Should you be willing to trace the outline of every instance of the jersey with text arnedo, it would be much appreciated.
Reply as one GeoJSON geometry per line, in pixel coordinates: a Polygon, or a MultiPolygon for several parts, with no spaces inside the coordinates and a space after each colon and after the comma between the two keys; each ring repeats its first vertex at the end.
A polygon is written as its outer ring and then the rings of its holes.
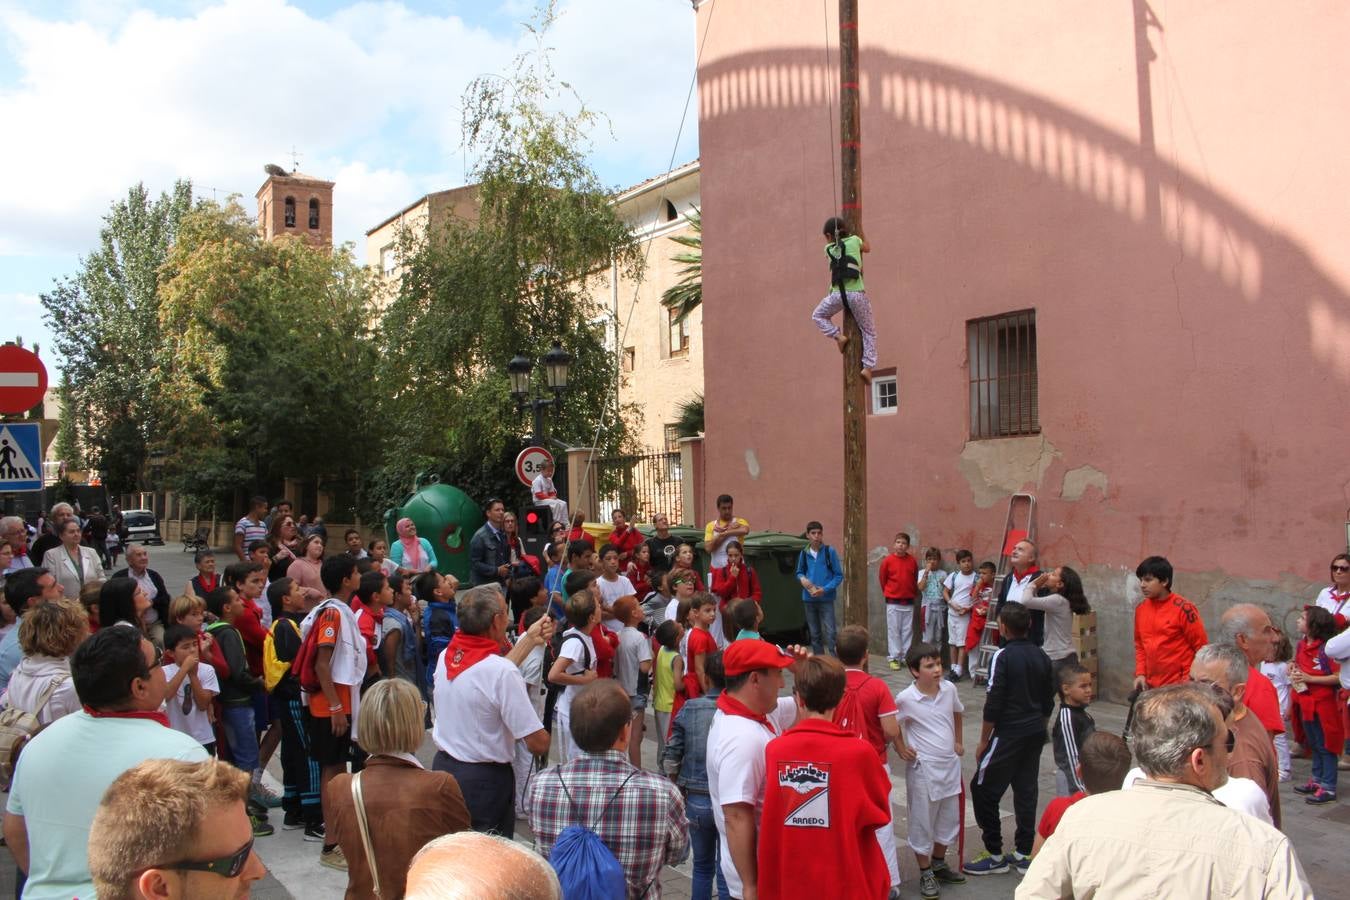
{"type": "Polygon", "coordinates": [[[890,782],[871,745],[829,721],[812,718],[801,722],[766,746],[764,802],[760,824],[758,853],[759,895],[764,898],[819,900],[823,897],[878,898],[887,896],[890,877],[876,837],[876,829],[890,822],[889,797],[890,782]]]}

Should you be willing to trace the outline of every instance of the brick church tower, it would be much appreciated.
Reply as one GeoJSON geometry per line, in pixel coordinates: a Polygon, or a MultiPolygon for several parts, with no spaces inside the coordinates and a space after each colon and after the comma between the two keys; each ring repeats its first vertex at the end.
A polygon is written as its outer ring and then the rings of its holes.
{"type": "Polygon", "coordinates": [[[297,172],[288,173],[278,166],[268,164],[265,168],[269,176],[256,193],[259,224],[264,238],[270,240],[285,234],[300,236],[316,246],[332,248],[332,199],[334,183],[297,172]]]}

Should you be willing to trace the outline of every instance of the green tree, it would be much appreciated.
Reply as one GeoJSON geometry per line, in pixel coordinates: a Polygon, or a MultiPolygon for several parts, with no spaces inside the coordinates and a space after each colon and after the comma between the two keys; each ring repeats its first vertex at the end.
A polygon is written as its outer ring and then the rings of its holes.
{"type": "Polygon", "coordinates": [[[72,385],[69,373],[63,372],[58,389],[61,411],[59,429],[56,437],[54,450],[57,457],[70,469],[78,470],[83,468],[82,460],[76,427],[76,423],[82,418],[72,385]]]}
{"type": "Polygon", "coordinates": [[[676,312],[674,323],[681,322],[701,305],[702,286],[701,281],[701,210],[696,207],[692,213],[683,216],[694,233],[686,235],[672,235],[668,239],[690,250],[678,253],[669,258],[684,265],[679,272],[680,280],[663,292],[662,304],[676,312]]]}
{"type": "MultiPolygon", "coordinates": [[[[403,273],[399,291],[383,318],[379,383],[384,433],[384,463],[371,471],[363,507],[374,514],[403,495],[417,471],[431,470],[477,497],[520,494],[510,466],[530,426],[528,414],[518,413],[510,396],[505,363],[519,352],[539,361],[556,339],[572,356],[570,383],[561,414],[549,414],[545,427],[554,441],[618,450],[627,428],[616,402],[614,354],[606,349],[601,307],[592,299],[597,281],[614,264],[624,274],[637,274],[642,266],[637,244],[609,201],[609,194],[586,161],[587,136],[601,120],[555,79],[542,41],[551,21],[551,4],[537,29],[538,48],[515,62],[513,79],[480,78],[466,91],[464,126],[469,147],[479,161],[472,174],[478,184],[479,216],[475,222],[455,221],[420,241],[405,240],[399,254],[403,273]]],[[[538,384],[545,377],[540,364],[533,373],[538,384]]]]}
{"type": "Polygon", "coordinates": [[[344,247],[333,253],[292,237],[264,242],[242,207],[232,199],[223,205],[205,200],[183,220],[179,237],[165,264],[161,289],[161,325],[167,341],[158,376],[166,388],[166,434],[174,451],[168,473],[175,486],[202,505],[246,486],[253,490],[286,477],[353,477],[374,459],[375,410],[371,393],[376,355],[369,325],[373,314],[367,277],[344,247]]]}
{"type": "Polygon", "coordinates": [[[175,239],[179,223],[192,205],[191,183],[182,180],[156,200],[139,183],[105,215],[97,249],[81,260],[78,273],[58,280],[52,291],[41,296],[45,317],[63,357],[63,373],[69,376],[72,405],[80,411],[76,439],[89,449],[90,463],[103,471],[105,482],[113,493],[139,488],[147,449],[158,436],[160,424],[158,371],[162,344],[159,323],[159,271],[175,239]]]}

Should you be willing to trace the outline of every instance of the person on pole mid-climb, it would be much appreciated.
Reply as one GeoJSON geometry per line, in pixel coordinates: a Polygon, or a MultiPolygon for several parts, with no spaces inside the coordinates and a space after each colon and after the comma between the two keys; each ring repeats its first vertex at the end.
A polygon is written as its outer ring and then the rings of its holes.
{"type": "Polygon", "coordinates": [[[862,378],[870,381],[876,362],[876,333],[871,307],[864,289],[862,274],[861,254],[870,252],[870,247],[864,236],[851,234],[842,218],[832,217],[825,222],[823,233],[829,239],[824,251],[830,262],[831,290],[819,303],[812,314],[813,321],[825,336],[836,341],[843,353],[849,338],[831,319],[845,306],[841,290],[845,293],[849,310],[853,313],[862,334],[862,378]]]}

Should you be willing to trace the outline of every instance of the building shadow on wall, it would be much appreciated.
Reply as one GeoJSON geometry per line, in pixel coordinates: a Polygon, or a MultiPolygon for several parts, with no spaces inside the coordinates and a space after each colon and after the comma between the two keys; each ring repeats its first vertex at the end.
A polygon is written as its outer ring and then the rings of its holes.
{"type": "MultiPolygon", "coordinates": [[[[1342,381],[1350,381],[1350,361],[1336,352],[1333,329],[1350,327],[1348,297],[1298,245],[1275,233],[1200,179],[1156,157],[1152,148],[1151,103],[1141,78],[1141,121],[1146,123],[1147,147],[1068,108],[1022,90],[947,65],[867,48],[863,58],[862,88],[866,158],[864,175],[869,221],[901,209],[906,253],[920,259],[921,224],[949,218],[951,196],[941,188],[954,183],[985,183],[1011,228],[1032,218],[1053,222],[1056,212],[1087,204],[1101,212],[1108,228],[1135,233],[1110,264],[1115,268],[1123,255],[1147,251],[1152,265],[1162,256],[1189,269],[1184,276],[1213,278],[1247,306],[1273,303],[1288,311],[1306,312],[1304,345],[1342,381]],[[867,140],[868,123],[883,115],[903,123],[903,143],[882,148],[867,140]]],[[[735,115],[737,132],[771,134],[782,127],[782,111],[816,107],[821,146],[825,146],[825,104],[837,105],[837,70],[799,61],[821,51],[798,48],[736,56],[703,67],[700,73],[701,121],[715,126],[716,119],[735,115]]]]}

